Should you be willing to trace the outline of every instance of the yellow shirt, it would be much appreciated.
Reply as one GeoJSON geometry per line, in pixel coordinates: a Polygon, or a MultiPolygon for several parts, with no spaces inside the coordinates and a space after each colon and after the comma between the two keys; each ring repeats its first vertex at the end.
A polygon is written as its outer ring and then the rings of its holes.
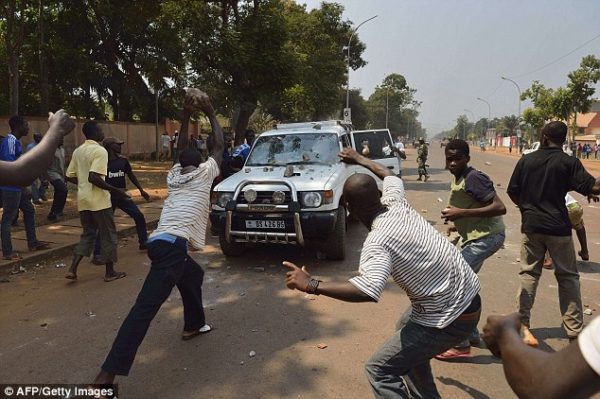
{"type": "Polygon", "coordinates": [[[76,148],[74,152],[66,173],[66,177],[77,177],[78,181],[78,189],[77,193],[78,211],[97,211],[111,208],[110,192],[95,186],[88,181],[89,173],[94,172],[104,177],[107,175],[108,155],[106,149],[97,142],[92,140],[86,140],[83,144],[76,148]]]}

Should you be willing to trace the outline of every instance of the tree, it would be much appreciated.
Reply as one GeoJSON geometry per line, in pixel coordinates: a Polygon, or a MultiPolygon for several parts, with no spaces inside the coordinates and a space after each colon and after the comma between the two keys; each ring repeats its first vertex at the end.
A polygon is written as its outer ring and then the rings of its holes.
{"type": "Polygon", "coordinates": [[[7,60],[9,79],[9,88],[10,114],[15,115],[19,113],[19,73],[20,69],[19,64],[22,48],[25,36],[27,0],[5,0],[0,6],[0,14],[4,27],[4,43],[7,60]]]}
{"type": "Polygon", "coordinates": [[[461,139],[466,140],[472,125],[471,122],[470,124],[466,115],[462,115],[457,118],[457,123],[453,130],[454,130],[455,134],[454,137],[460,138],[461,139]]]}
{"type": "Polygon", "coordinates": [[[508,130],[509,134],[511,134],[516,131],[519,127],[519,117],[515,115],[509,115],[502,118],[502,123],[506,130],[508,130]]]}
{"type": "MultiPolygon", "coordinates": [[[[360,89],[351,89],[349,93],[349,104],[352,111],[352,122],[355,128],[360,129],[365,129],[369,121],[369,117],[366,100],[362,97],[360,89]]],[[[343,102],[345,102],[345,95],[343,95],[343,102]]]]}
{"type": "Polygon", "coordinates": [[[385,77],[381,85],[376,87],[374,93],[369,97],[367,106],[369,111],[369,118],[370,124],[374,127],[385,127],[387,122],[387,126],[394,135],[398,135],[401,132],[408,132],[408,126],[417,119],[415,113],[406,112],[407,107],[417,108],[420,106],[420,102],[414,100],[414,95],[417,91],[409,87],[405,78],[401,74],[394,73],[385,77]]]}
{"type": "Polygon", "coordinates": [[[600,60],[591,54],[583,58],[578,69],[568,74],[569,80],[567,87],[573,114],[572,125],[572,129],[573,141],[577,130],[577,113],[586,113],[590,110],[592,102],[592,97],[595,92],[595,85],[600,79],[600,60]]]}
{"type": "Polygon", "coordinates": [[[530,125],[533,131],[532,140],[538,140],[537,133],[543,126],[547,118],[544,115],[539,108],[526,108],[523,113],[523,119],[526,124],[530,125]]]}

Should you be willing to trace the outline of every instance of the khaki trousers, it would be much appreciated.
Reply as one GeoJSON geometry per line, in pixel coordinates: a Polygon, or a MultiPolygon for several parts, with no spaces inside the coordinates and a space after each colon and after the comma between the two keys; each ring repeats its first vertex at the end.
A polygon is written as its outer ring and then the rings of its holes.
{"type": "Polygon", "coordinates": [[[547,250],[552,258],[555,271],[555,276],[558,283],[559,299],[559,305],[563,320],[563,326],[569,338],[576,338],[583,328],[583,318],[579,276],[577,269],[574,244],[571,236],[554,236],[534,233],[522,235],[521,258],[521,269],[520,273],[521,286],[518,298],[519,302],[519,311],[522,322],[525,326],[530,326],[530,316],[542,270],[542,265],[547,250]]]}

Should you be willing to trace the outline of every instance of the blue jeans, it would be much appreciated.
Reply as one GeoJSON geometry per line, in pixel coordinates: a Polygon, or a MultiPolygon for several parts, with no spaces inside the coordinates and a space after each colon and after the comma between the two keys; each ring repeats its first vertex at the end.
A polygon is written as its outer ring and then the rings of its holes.
{"type": "Polygon", "coordinates": [[[2,194],[3,210],[2,218],[0,224],[0,230],[3,256],[7,256],[13,253],[11,236],[12,224],[20,208],[23,213],[27,240],[30,248],[35,247],[38,243],[35,230],[35,210],[28,196],[23,195],[22,191],[17,191],[1,190],[2,194]]]}
{"type": "MultiPolygon", "coordinates": [[[[145,244],[148,238],[146,221],[144,216],[132,199],[117,199],[111,197],[112,207],[113,213],[116,208],[118,208],[134,219],[135,224],[138,237],[138,241],[140,245],[145,244]]],[[[100,240],[99,237],[96,241],[94,252],[94,256],[98,256],[100,253],[100,240]]]]}
{"type": "Polygon", "coordinates": [[[147,332],[151,322],[176,285],[179,290],[183,301],[184,331],[190,332],[201,328],[205,323],[205,316],[202,299],[202,287],[204,271],[187,253],[187,241],[179,238],[175,243],[159,240],[152,241],[148,245],[148,256],[151,261],[151,267],[136,301],[122,325],[102,368],[106,372],[118,375],[128,375],[137,351],[147,332]]]}
{"type": "Polygon", "coordinates": [[[47,188],[45,180],[38,178],[31,184],[31,189],[32,197],[33,201],[38,201],[43,197],[45,197],[45,193],[47,188]]]}
{"type": "Polygon", "coordinates": [[[479,272],[483,264],[484,260],[491,256],[501,248],[505,240],[505,232],[492,234],[479,239],[468,242],[462,249],[461,253],[463,257],[475,273],[479,272]]]}
{"type": "Polygon", "coordinates": [[[62,179],[57,179],[49,181],[54,188],[54,194],[52,206],[48,216],[53,217],[62,216],[67,197],[68,192],[66,184],[62,179]]]}
{"type": "Polygon", "coordinates": [[[367,363],[366,368],[368,378],[377,399],[415,398],[441,398],[435,385],[429,361],[436,355],[449,349],[469,336],[479,321],[481,304],[478,294],[469,307],[459,318],[443,329],[428,327],[410,321],[410,309],[401,319],[398,324],[399,329],[383,344],[367,363]]]}

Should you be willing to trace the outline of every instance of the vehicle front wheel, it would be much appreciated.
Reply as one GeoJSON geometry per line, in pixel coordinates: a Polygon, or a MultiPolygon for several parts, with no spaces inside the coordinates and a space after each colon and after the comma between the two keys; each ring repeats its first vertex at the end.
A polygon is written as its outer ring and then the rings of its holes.
{"type": "Polygon", "coordinates": [[[334,260],[343,260],[345,257],[346,224],[346,211],[345,207],[340,205],[337,211],[337,218],[335,227],[329,238],[325,242],[323,246],[323,251],[325,254],[327,259],[334,260]]]}
{"type": "Polygon", "coordinates": [[[228,257],[239,257],[244,253],[245,249],[245,244],[232,241],[233,242],[227,242],[224,231],[219,234],[219,241],[221,249],[224,255],[228,257]]]}

